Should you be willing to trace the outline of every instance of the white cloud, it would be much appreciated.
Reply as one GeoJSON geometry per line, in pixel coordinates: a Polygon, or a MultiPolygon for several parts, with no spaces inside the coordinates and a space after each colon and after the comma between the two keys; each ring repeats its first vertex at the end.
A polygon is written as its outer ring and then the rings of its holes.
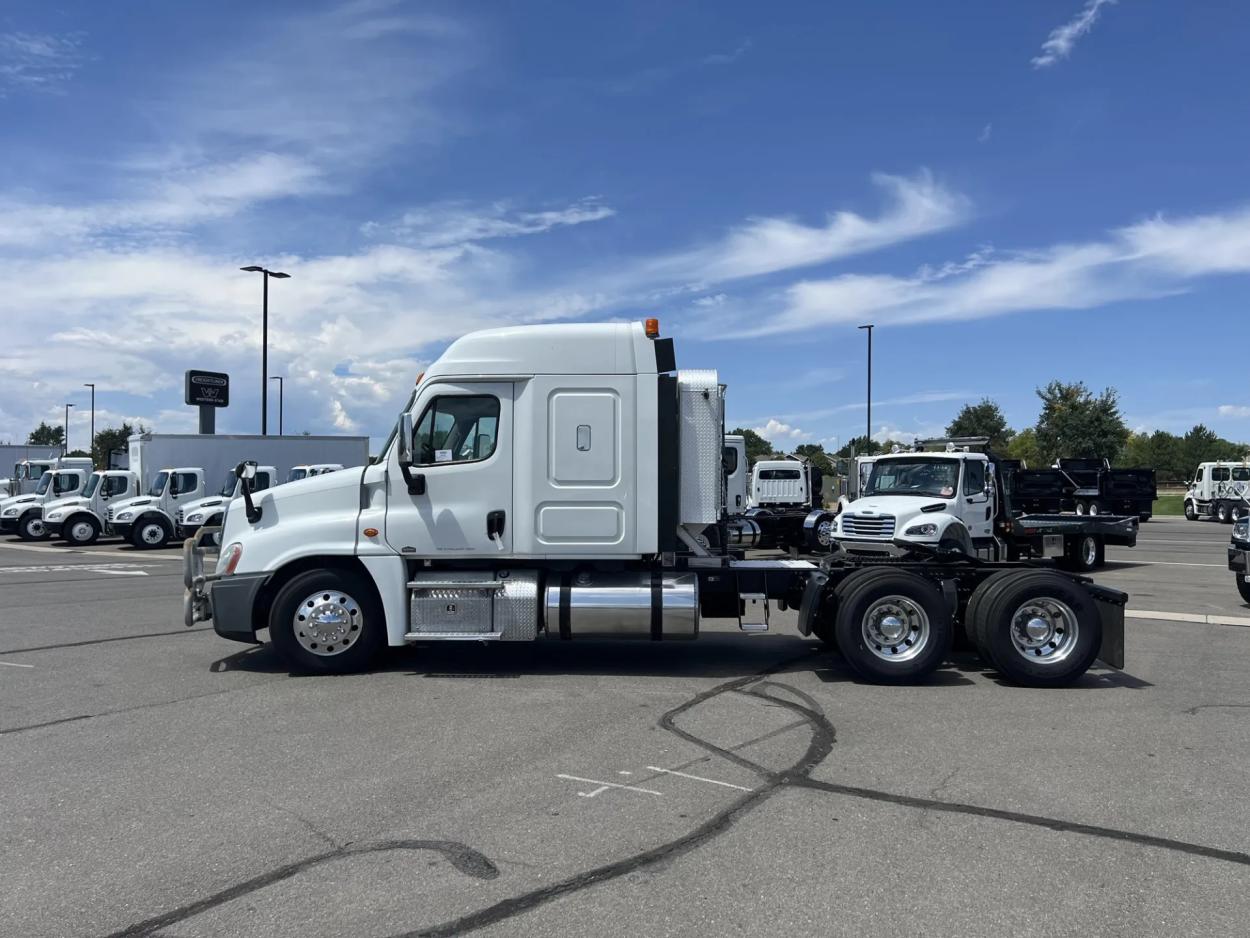
{"type": "Polygon", "coordinates": [[[773,444],[783,449],[788,446],[793,446],[811,439],[811,434],[799,428],[770,417],[762,426],[752,428],[755,432],[773,444]]]}
{"type": "Polygon", "coordinates": [[[1218,407],[1218,412],[1221,417],[1236,418],[1245,418],[1250,417],[1250,406],[1242,405],[1233,405],[1225,404],[1218,407]]]}
{"type": "Polygon", "coordinates": [[[860,323],[895,324],[984,318],[1023,311],[1093,308],[1117,301],[1144,300],[1185,292],[1194,280],[1206,276],[1250,273],[1250,208],[1241,208],[1226,213],[1169,220],[1159,217],[1110,232],[1106,239],[1006,254],[980,252],[959,263],[921,268],[914,276],[847,274],[828,279],[801,281],[787,288],[781,310],[771,317],[758,315],[725,332],[728,337],[793,332],[819,325],[860,323]]]}
{"type": "Polygon", "coordinates": [[[753,45],[751,39],[745,39],[730,51],[710,54],[704,57],[701,61],[703,65],[724,65],[731,64],[740,59],[749,52],[753,45]]]}
{"type": "Polygon", "coordinates": [[[887,203],[881,214],[872,219],[846,210],[828,215],[823,225],[808,225],[788,217],[763,217],[751,219],[714,244],[654,260],[640,272],[643,278],[669,282],[698,282],[717,283],[815,265],[876,250],[952,227],[965,220],[970,210],[967,199],[937,183],[928,172],[921,172],[912,178],[876,173],[872,181],[887,193],[887,203]]]}
{"type": "Polygon", "coordinates": [[[905,430],[895,424],[881,424],[879,429],[872,433],[872,439],[879,444],[892,443],[897,443],[909,445],[920,439],[936,438],[942,435],[944,431],[942,425],[938,424],[921,425],[916,430],[905,430]]]}
{"type": "Polygon", "coordinates": [[[82,51],[82,39],[78,34],[65,35],[37,34],[21,32],[0,33],[0,97],[4,97],[6,92],[19,89],[55,93],[63,92],[64,86],[85,63],[86,59],[82,51]]]}
{"type": "Polygon", "coordinates": [[[559,209],[536,211],[517,211],[506,200],[487,206],[475,206],[461,202],[446,202],[411,210],[393,224],[387,225],[371,222],[362,227],[364,233],[371,236],[384,235],[423,247],[439,247],[495,239],[545,233],[553,229],[603,220],[612,217],[616,212],[591,196],[559,209]]]}
{"type": "Polygon", "coordinates": [[[1072,19],[1053,30],[1043,44],[1041,53],[1030,61],[1035,68],[1042,68],[1051,66],[1069,57],[1078,39],[1090,32],[1098,18],[1100,9],[1104,6],[1114,4],[1117,0],[1087,0],[1086,4],[1072,19]]]}
{"type": "Polygon", "coordinates": [[[977,140],[980,143],[986,143],[991,139],[993,131],[993,127],[992,123],[986,123],[978,135],[977,140]]]}

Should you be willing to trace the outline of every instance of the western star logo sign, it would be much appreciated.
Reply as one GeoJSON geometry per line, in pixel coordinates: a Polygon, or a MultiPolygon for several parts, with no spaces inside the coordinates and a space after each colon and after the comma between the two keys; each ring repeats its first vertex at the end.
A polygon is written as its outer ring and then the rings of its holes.
{"type": "Polygon", "coordinates": [[[222,407],[229,406],[229,374],[194,370],[188,370],[185,374],[185,404],[192,405],[222,407]]]}

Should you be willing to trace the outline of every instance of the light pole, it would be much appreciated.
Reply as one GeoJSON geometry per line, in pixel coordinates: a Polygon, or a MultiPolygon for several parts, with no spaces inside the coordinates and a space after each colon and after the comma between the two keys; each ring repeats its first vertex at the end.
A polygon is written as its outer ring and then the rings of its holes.
{"type": "Polygon", "coordinates": [[[260,266],[253,265],[240,268],[242,271],[263,273],[262,326],[262,398],[261,431],[262,435],[267,435],[267,396],[268,392],[267,355],[268,311],[268,281],[270,277],[285,279],[291,277],[287,273],[269,270],[260,266]]]}
{"type": "Polygon", "coordinates": [[[873,323],[857,327],[862,330],[867,330],[867,443],[871,443],[872,433],[871,407],[872,403],[872,332],[874,328],[873,323]]]}
{"type": "Polygon", "coordinates": [[[283,416],[284,386],[284,380],[282,376],[275,376],[268,379],[279,383],[279,436],[283,436],[283,416]]]}
{"type": "Polygon", "coordinates": [[[65,412],[63,434],[63,456],[68,455],[68,410],[76,405],[70,403],[65,403],[65,412]]]}
{"type": "Polygon", "coordinates": [[[94,428],[95,406],[95,383],[85,383],[84,386],[89,387],[91,391],[90,439],[88,451],[94,460],[94,444],[95,432],[94,428]]]}

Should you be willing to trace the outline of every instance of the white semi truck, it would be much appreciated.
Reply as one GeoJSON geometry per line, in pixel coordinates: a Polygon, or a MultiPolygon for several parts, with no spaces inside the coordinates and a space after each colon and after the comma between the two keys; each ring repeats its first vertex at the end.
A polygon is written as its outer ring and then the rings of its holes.
{"type": "Polygon", "coordinates": [[[1250,462],[1244,461],[1216,461],[1200,463],[1186,492],[1184,500],[1184,513],[1187,520],[1213,519],[1223,523],[1229,523],[1247,513],[1250,508],[1250,462]]]}
{"type": "MultiPolygon", "coordinates": [[[[254,493],[246,484],[225,515],[223,529],[204,528],[184,544],[184,622],[210,621],[222,637],[256,644],[258,630],[298,669],[335,673],[366,668],[383,647],[426,643],[604,639],[689,640],[698,636],[701,618],[735,618],[744,632],[767,631],[770,604],[798,609],[798,631],[836,644],[850,665],[867,679],[888,683],[921,679],[944,661],[958,627],[1010,681],[1047,686],[1072,682],[1098,658],[1122,667],[1124,593],[1048,567],[1002,561],[987,562],[932,547],[887,563],[840,552],[823,560],[751,558],[727,545],[708,550],[698,540],[708,529],[728,526],[724,454],[724,390],[714,370],[676,372],[672,340],[657,338],[657,321],[642,323],[533,325],[477,332],[457,340],[424,372],[376,463],[254,493]],[[210,572],[200,540],[219,533],[223,546],[210,572]]],[[[242,464],[239,478],[253,477],[255,466],[242,464]]]]}
{"type": "Polygon", "coordinates": [[[173,435],[144,433],[131,436],[128,447],[128,469],[138,475],[144,496],[111,504],[105,518],[107,532],[143,549],[163,547],[177,536],[178,514],[187,504],[207,498],[206,480],[217,480],[241,461],[247,460],[274,467],[277,474],[294,465],[312,465],[311,457],[319,456],[337,461],[333,464],[363,465],[368,459],[368,437],[357,436],[173,435]]]}
{"type": "Polygon", "coordinates": [[[82,491],[78,494],[45,502],[40,512],[45,537],[62,539],[74,546],[82,546],[94,543],[105,530],[108,505],[139,496],[139,479],[135,473],[124,470],[93,471],[82,491]]]}
{"type": "Polygon", "coordinates": [[[42,521],[42,507],[45,502],[77,495],[85,486],[92,470],[92,460],[85,457],[64,457],[51,460],[33,460],[21,465],[23,475],[47,465],[32,492],[0,500],[0,533],[16,534],[24,540],[39,540],[47,536],[42,521]]]}

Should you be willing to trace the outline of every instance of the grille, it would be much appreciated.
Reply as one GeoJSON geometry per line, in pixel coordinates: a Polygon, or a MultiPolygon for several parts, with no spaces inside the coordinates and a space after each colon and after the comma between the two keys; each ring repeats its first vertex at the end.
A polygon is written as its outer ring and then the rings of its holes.
{"type": "Polygon", "coordinates": [[[849,536],[889,539],[894,537],[896,520],[891,515],[871,516],[850,514],[842,517],[842,534],[849,536]]]}
{"type": "Polygon", "coordinates": [[[114,509],[111,507],[106,510],[106,521],[110,522],[114,520],[114,509]]]}
{"type": "Polygon", "coordinates": [[[179,509],[176,513],[175,518],[176,524],[181,525],[184,523],[184,509],[179,509]]]}

